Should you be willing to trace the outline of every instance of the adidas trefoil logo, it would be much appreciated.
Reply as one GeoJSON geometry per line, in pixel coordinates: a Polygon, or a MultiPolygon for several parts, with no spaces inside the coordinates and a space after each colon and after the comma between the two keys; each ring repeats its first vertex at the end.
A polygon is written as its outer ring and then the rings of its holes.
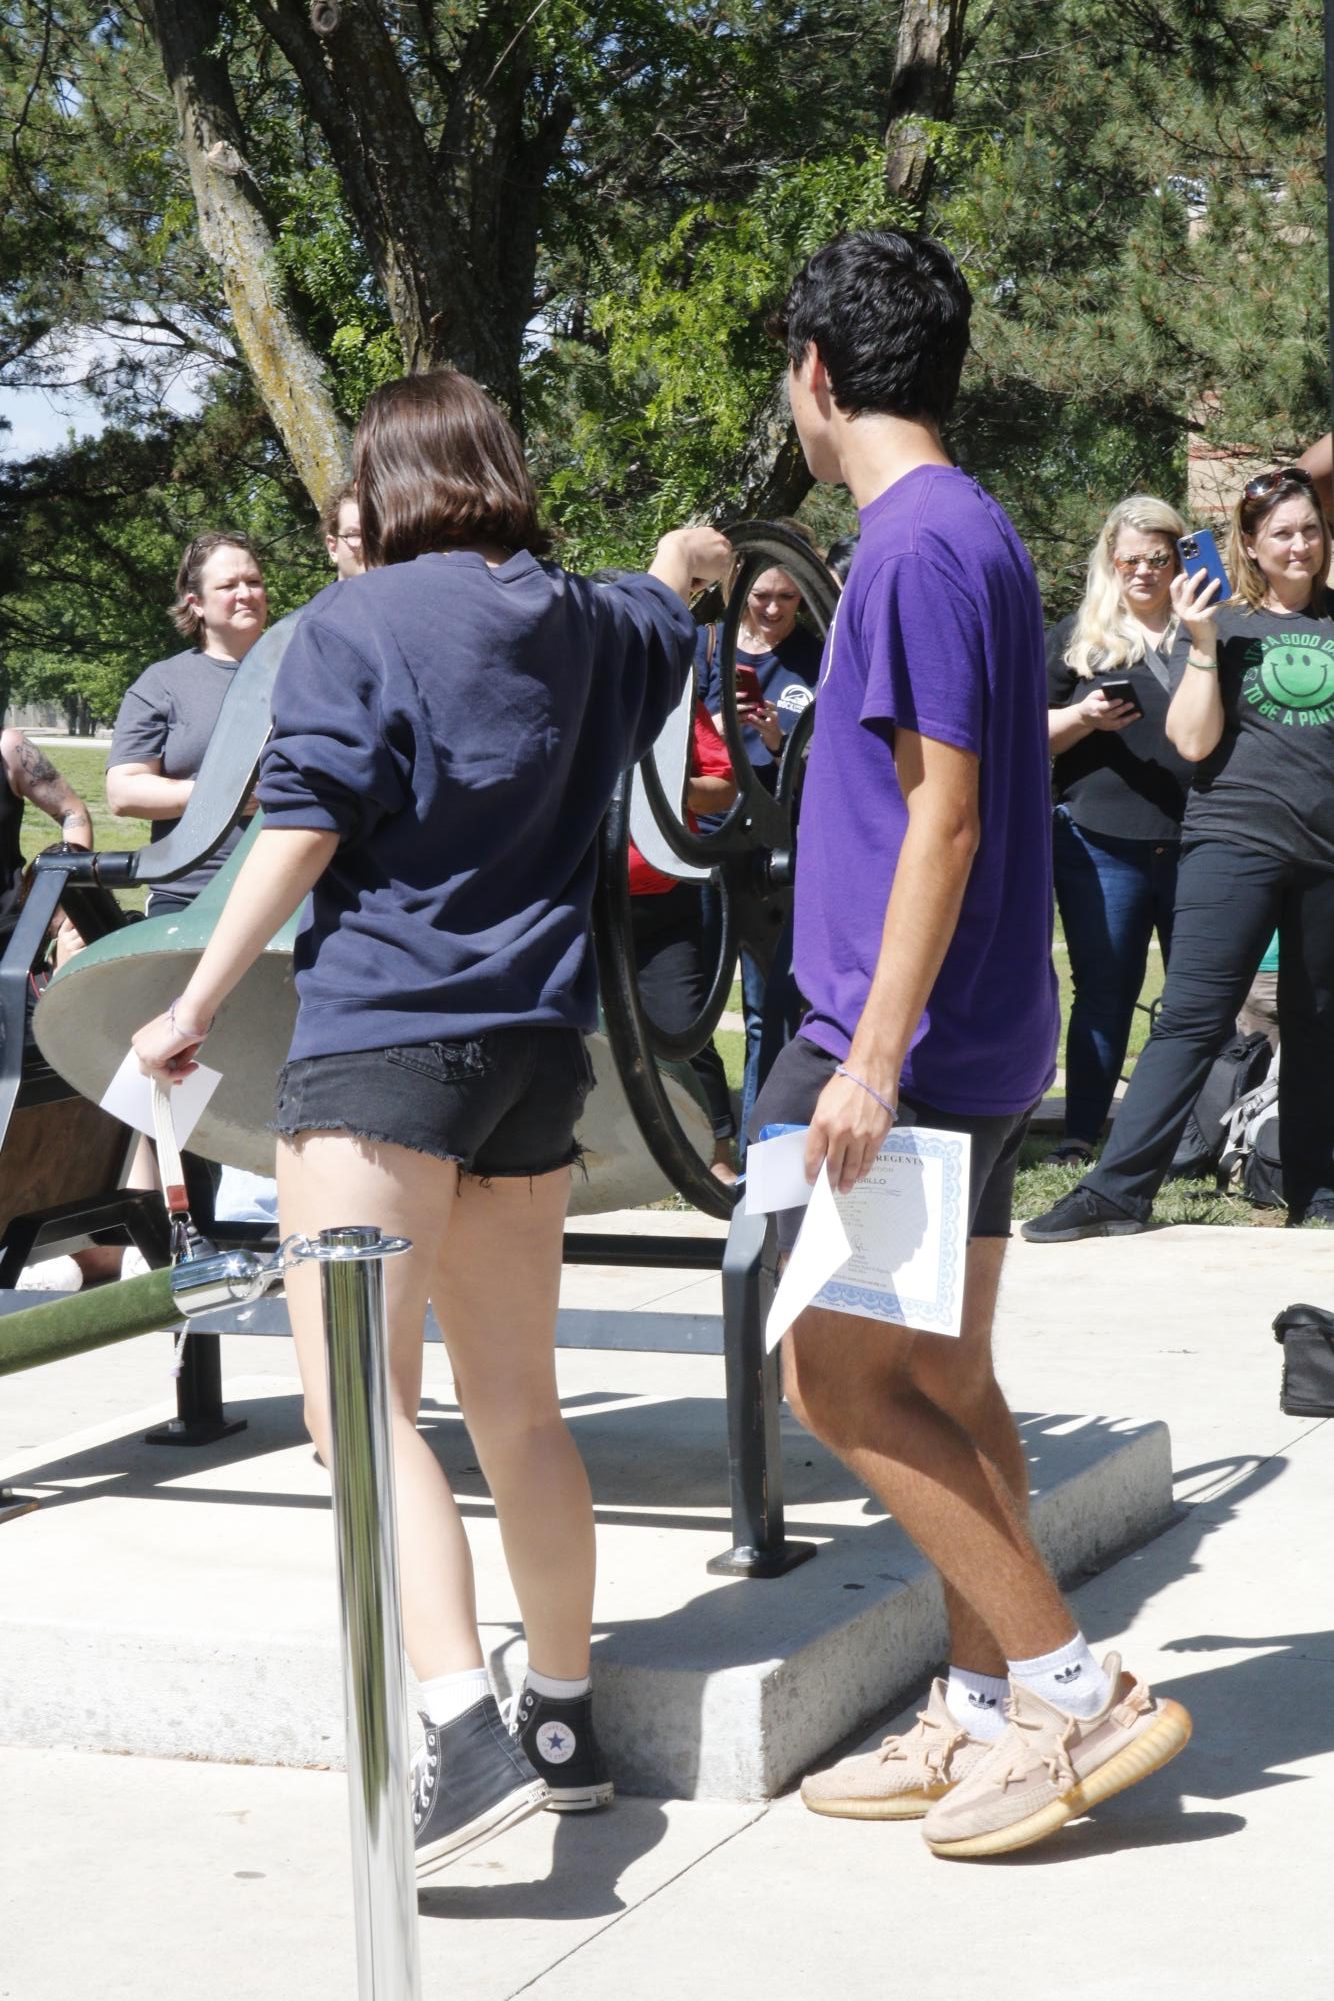
{"type": "Polygon", "coordinates": [[[1058,1683],[1064,1685],[1068,1684],[1079,1678],[1082,1672],[1081,1664],[1076,1663],[1064,1669],[1055,1671],[1054,1679],[1058,1683]]]}
{"type": "Polygon", "coordinates": [[[967,1694],[967,1701],[970,1706],[983,1710],[993,1710],[998,1706],[996,1698],[970,1689],[967,1694]]]}

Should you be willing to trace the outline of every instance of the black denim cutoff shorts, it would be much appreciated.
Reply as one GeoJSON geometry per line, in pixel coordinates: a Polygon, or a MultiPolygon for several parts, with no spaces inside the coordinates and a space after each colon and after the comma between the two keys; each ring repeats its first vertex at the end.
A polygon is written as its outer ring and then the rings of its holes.
{"type": "MultiPolygon", "coordinates": [[[[918,1126],[968,1134],[971,1139],[968,1237],[1007,1237],[1010,1233],[1015,1176],[1020,1150],[1032,1115],[1031,1110],[1015,1115],[968,1115],[942,1111],[904,1093],[900,1095],[896,1127],[918,1126]]],[[[781,1050],[753,1110],[748,1137],[753,1142],[765,1125],[808,1125],[821,1092],[838,1068],[838,1059],[799,1034],[781,1050]]],[[[781,1211],[777,1220],[779,1247],[791,1251],[805,1210],[781,1211]]]]}
{"type": "Polygon", "coordinates": [[[285,1066],[279,1077],[273,1131],[290,1139],[307,1132],[332,1132],[397,1145],[459,1165],[460,1169],[483,1178],[534,1176],[572,1164],[579,1157],[573,1131],[595,1077],[582,1033],[571,1027],[495,1029],[475,1037],[300,1059],[285,1066]]]}

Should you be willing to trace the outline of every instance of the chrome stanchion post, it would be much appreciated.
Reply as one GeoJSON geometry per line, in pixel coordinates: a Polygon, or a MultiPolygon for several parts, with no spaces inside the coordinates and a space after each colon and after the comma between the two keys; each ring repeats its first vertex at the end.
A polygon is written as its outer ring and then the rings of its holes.
{"type": "Polygon", "coordinates": [[[332,1484],[339,1571],[347,1726],[347,1748],[360,2001],[420,2001],[414,1848],[408,1782],[407,1704],[403,1662],[391,1437],[388,1413],[383,1259],[409,1247],[369,1227],[325,1230],[303,1252],[320,1265],[328,1358],[333,1446],[332,1484]]]}

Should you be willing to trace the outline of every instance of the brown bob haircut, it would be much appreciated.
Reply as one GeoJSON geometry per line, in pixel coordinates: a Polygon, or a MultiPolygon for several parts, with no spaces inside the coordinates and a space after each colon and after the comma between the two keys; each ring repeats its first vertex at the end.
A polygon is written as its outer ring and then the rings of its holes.
{"type": "Polygon", "coordinates": [[[375,390],[367,400],[354,440],[354,472],[366,566],[381,567],[474,542],[541,555],[551,546],[539,523],[535,491],[519,442],[507,419],[476,382],[460,372],[444,370],[404,377],[375,390]]]}

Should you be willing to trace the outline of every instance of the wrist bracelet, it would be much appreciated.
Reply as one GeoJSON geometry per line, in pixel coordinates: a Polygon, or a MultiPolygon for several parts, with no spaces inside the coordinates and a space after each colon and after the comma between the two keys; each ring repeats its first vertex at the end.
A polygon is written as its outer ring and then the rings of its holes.
{"type": "Polygon", "coordinates": [[[884,1097],[868,1083],[841,1064],[836,1067],[835,1075],[845,1078],[858,1086],[875,1100],[895,1120],[897,1116],[897,1107],[884,1097]]]}
{"type": "Polygon", "coordinates": [[[1211,659],[1197,658],[1193,651],[1188,653],[1186,665],[1210,673],[1217,674],[1219,670],[1216,657],[1211,659]]]}
{"type": "Polygon", "coordinates": [[[206,1027],[198,1031],[184,1027],[176,1018],[176,1009],[182,997],[178,997],[170,1005],[167,1011],[169,1021],[176,1032],[186,1036],[194,1043],[201,1043],[212,1029],[213,1023],[212,1017],[206,1027]]]}

